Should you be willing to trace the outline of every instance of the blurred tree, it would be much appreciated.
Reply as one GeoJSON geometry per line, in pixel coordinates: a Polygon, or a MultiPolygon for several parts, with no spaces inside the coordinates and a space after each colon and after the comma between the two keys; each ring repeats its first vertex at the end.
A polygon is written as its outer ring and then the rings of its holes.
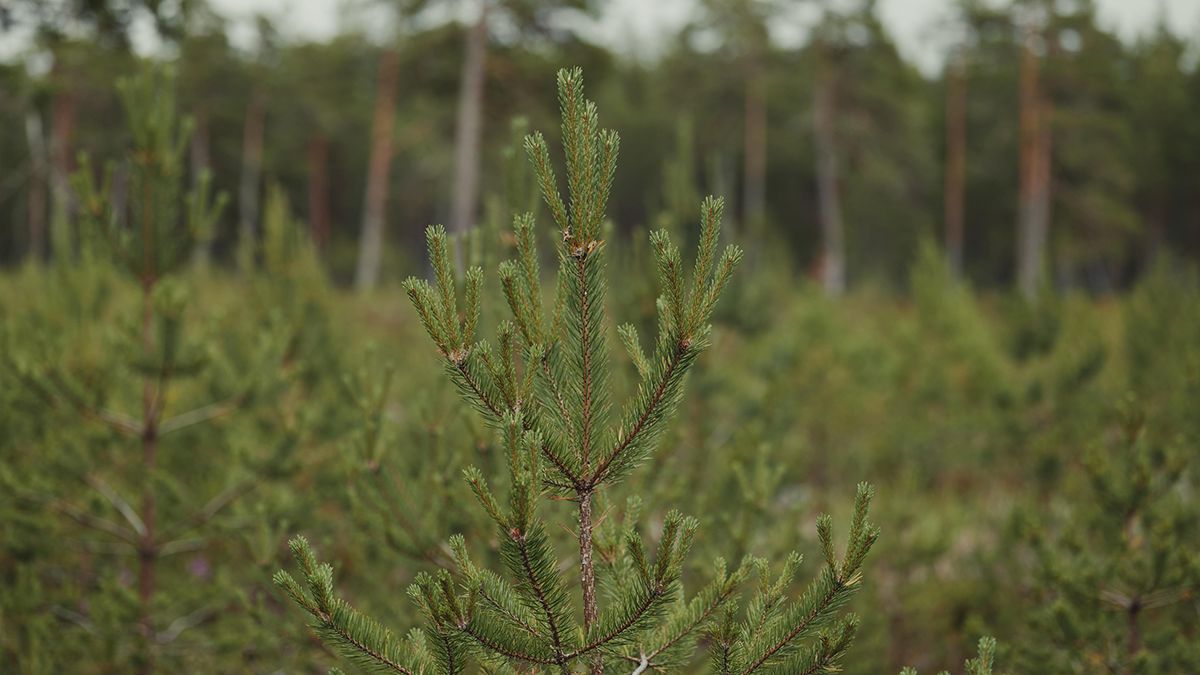
{"type": "Polygon", "coordinates": [[[769,22],[784,6],[776,0],[702,0],[703,16],[698,27],[715,35],[729,58],[733,61],[735,70],[731,74],[739,80],[743,91],[743,183],[742,222],[758,232],[766,213],[767,121],[766,81],[765,74],[767,55],[770,49],[769,22]]]}
{"type": "Polygon", "coordinates": [[[966,114],[967,85],[966,74],[966,51],[960,46],[951,55],[944,73],[946,94],[946,145],[944,191],[944,206],[945,248],[948,266],[955,277],[961,277],[963,270],[964,222],[964,211],[967,133],[966,114]]]}
{"type": "Polygon", "coordinates": [[[461,243],[478,218],[485,84],[491,25],[499,20],[520,39],[536,36],[546,36],[553,32],[561,14],[574,11],[588,12],[598,4],[597,0],[480,0],[477,18],[466,34],[455,131],[455,149],[450,216],[450,232],[454,235],[455,265],[462,270],[463,262],[461,243]]]}
{"type": "Polygon", "coordinates": [[[371,133],[370,156],[367,175],[360,235],[358,261],[355,276],[355,287],[361,291],[368,291],[374,288],[378,281],[383,253],[387,178],[393,152],[393,132],[397,90],[398,66],[398,55],[394,47],[386,47],[380,52],[377,76],[378,80],[371,133]]]}
{"type": "Polygon", "coordinates": [[[1050,221],[1051,141],[1051,103],[1043,92],[1043,87],[1039,80],[1041,54],[1045,49],[1044,38],[1035,18],[1029,18],[1021,28],[1020,55],[1020,94],[1019,105],[1020,133],[1020,185],[1017,233],[1016,275],[1019,291],[1029,300],[1035,299],[1040,286],[1044,281],[1044,270],[1047,263],[1047,244],[1050,221]]]}

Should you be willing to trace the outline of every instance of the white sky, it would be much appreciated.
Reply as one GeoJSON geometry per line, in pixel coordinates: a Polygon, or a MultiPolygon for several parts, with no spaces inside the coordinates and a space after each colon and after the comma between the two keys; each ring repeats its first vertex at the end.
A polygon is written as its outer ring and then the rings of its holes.
{"type": "MultiPolygon", "coordinates": [[[[232,20],[231,32],[236,45],[249,46],[254,37],[253,17],[260,12],[272,18],[285,35],[321,40],[349,27],[379,28],[382,17],[353,10],[355,0],[210,0],[216,11],[232,20]]],[[[639,54],[654,54],[657,38],[672,33],[687,21],[695,5],[695,0],[608,0],[606,9],[595,26],[589,29],[596,39],[620,49],[639,54]]],[[[938,35],[937,24],[949,14],[950,0],[879,0],[880,12],[903,53],[928,72],[937,70],[944,45],[938,35]]],[[[1125,39],[1131,39],[1152,29],[1161,14],[1176,34],[1200,38],[1200,0],[1096,0],[1102,25],[1115,30],[1125,39]]],[[[786,42],[804,35],[800,21],[780,21],[773,29],[776,37],[786,42]]],[[[11,36],[0,40],[0,59],[19,57],[24,40],[11,36]]],[[[464,11],[469,11],[473,1],[463,0],[464,11]]]]}
{"type": "MultiPolygon", "coordinates": [[[[686,22],[694,9],[695,0],[607,0],[607,7],[594,31],[597,38],[608,44],[638,53],[653,53],[657,37],[670,34],[686,22]]],[[[211,0],[222,14],[231,17],[249,17],[258,11],[281,19],[281,26],[286,32],[316,38],[332,35],[339,30],[339,19],[363,25],[361,18],[355,19],[343,0],[211,0]]],[[[938,44],[936,24],[949,15],[951,0],[880,0],[879,7],[883,19],[893,33],[903,53],[927,70],[937,69],[943,45],[938,44]]],[[[1102,25],[1115,30],[1124,38],[1130,40],[1154,27],[1160,15],[1165,16],[1168,24],[1177,34],[1200,37],[1200,0],[1096,0],[1102,25]]],[[[802,33],[799,26],[776,26],[779,37],[787,38],[802,33]]],[[[242,40],[249,39],[249,21],[242,24],[242,40]]]]}

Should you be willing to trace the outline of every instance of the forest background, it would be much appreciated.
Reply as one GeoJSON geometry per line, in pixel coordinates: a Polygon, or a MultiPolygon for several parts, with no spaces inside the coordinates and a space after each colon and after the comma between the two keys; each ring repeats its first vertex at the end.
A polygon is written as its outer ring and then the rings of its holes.
{"type": "Polygon", "coordinates": [[[1103,22],[1093,0],[952,1],[927,30],[936,68],[904,57],[874,1],[696,0],[681,27],[634,57],[586,28],[606,7],[596,0],[534,0],[345,2],[348,31],[314,42],[285,33],[261,15],[246,45],[231,40],[231,22],[201,0],[19,0],[0,7],[0,238],[2,529],[0,664],[17,672],[124,672],[124,666],[205,672],[321,671],[334,661],[269,583],[299,531],[339,568],[339,584],[355,602],[406,630],[416,614],[401,592],[416,573],[447,560],[446,536],[488,532],[458,474],[471,463],[496,472],[493,432],[457,404],[399,287],[406,276],[429,276],[424,227],[444,222],[460,263],[491,264],[513,255],[512,216],[531,209],[553,235],[524,161],[521,137],[538,129],[558,148],[554,71],[580,64],[605,124],[624,140],[608,210],[613,313],[650,331],[656,307],[647,232],[663,228],[694,244],[704,194],[726,197],[725,239],[745,248],[746,262],[714,316],[714,341],[648,474],[622,487],[611,503],[636,495],[652,521],[673,505],[702,517],[698,560],[816,550],[815,514],[847,515],[857,481],[872,481],[882,538],[865,567],[861,634],[845,665],[850,673],[958,667],[985,633],[1000,639],[1000,661],[1016,672],[1185,672],[1200,661],[1197,537],[1197,397],[1200,393],[1200,50],[1196,28],[1159,21],[1133,37],[1103,22]],[[96,198],[122,212],[136,202],[137,110],[168,112],[185,117],[176,154],[183,213],[204,223],[205,235],[172,242],[174,283],[149,292],[95,252],[96,198]],[[196,343],[170,357],[179,385],[142,411],[167,427],[158,460],[146,462],[144,428],[111,411],[140,407],[150,357],[183,325],[196,343]],[[167,65],[158,90],[136,97],[117,83],[167,65]],[[210,212],[182,198],[189,189],[213,198],[210,212]],[[145,507],[176,523],[155,534],[145,507]],[[148,55],[132,48],[147,30],[158,46],[148,55]],[[158,574],[144,589],[148,540],[158,574]]]}

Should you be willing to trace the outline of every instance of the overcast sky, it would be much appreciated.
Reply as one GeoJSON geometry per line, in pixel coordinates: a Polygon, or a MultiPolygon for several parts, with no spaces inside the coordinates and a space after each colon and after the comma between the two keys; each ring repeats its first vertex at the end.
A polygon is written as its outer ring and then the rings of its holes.
{"type": "MultiPolygon", "coordinates": [[[[596,37],[616,47],[641,53],[653,53],[653,46],[659,36],[669,34],[686,22],[694,8],[695,0],[608,0],[607,7],[596,29],[596,37]]],[[[879,0],[880,12],[906,56],[917,61],[925,70],[937,68],[942,45],[937,44],[934,25],[949,14],[950,0],[879,0]]],[[[1123,38],[1130,39],[1151,29],[1162,14],[1175,33],[1200,37],[1200,0],[1097,0],[1102,25],[1115,29],[1123,38]]],[[[286,32],[317,38],[328,36],[339,31],[339,17],[346,17],[344,3],[339,0],[211,0],[223,15],[234,17],[251,17],[256,11],[279,17],[286,32]]],[[[778,27],[782,37],[803,32],[798,27],[784,25],[778,27]]],[[[248,39],[248,22],[242,24],[242,40],[248,39]]]]}
{"type": "MultiPolygon", "coordinates": [[[[286,35],[311,39],[324,39],[350,26],[378,26],[380,22],[346,10],[349,5],[345,0],[209,0],[219,13],[233,20],[232,32],[235,44],[248,47],[254,38],[253,17],[259,12],[271,17],[286,35]]],[[[695,0],[607,0],[605,12],[591,31],[595,38],[618,49],[639,54],[652,54],[659,36],[669,35],[687,21],[694,8],[695,0]]],[[[928,72],[936,71],[944,47],[934,26],[949,13],[950,0],[879,0],[880,11],[903,53],[928,72]]],[[[1153,28],[1160,14],[1177,34],[1200,37],[1200,0],[1096,0],[1102,24],[1117,31],[1123,38],[1130,39],[1153,28]]],[[[799,39],[803,34],[803,26],[797,21],[784,21],[773,27],[775,36],[784,41],[799,39]]],[[[0,47],[0,58],[12,57],[21,51],[16,39],[11,36],[0,47]]],[[[471,0],[464,0],[463,7],[470,8],[471,0]]]]}

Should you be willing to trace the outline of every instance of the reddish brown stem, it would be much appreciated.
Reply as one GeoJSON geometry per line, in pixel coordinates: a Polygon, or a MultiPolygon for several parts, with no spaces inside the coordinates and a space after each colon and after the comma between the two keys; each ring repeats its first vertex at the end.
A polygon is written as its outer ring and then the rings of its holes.
{"type": "MultiPolygon", "coordinates": [[[[140,612],[139,625],[143,640],[144,650],[141,672],[147,674],[154,672],[154,646],[155,634],[151,613],[151,607],[156,588],[156,567],[158,556],[158,547],[156,539],[156,497],[153,487],[153,476],[156,466],[157,442],[158,395],[155,377],[146,375],[143,385],[143,422],[142,441],[144,477],[141,519],[145,527],[138,546],[139,571],[138,586],[140,612]]],[[[142,330],[143,347],[147,354],[154,351],[153,318],[153,294],[155,280],[152,274],[147,274],[143,281],[143,307],[142,330]]]]}
{"type": "MultiPolygon", "coordinates": [[[[593,555],[593,526],[592,495],[591,490],[579,493],[579,535],[581,583],[583,591],[585,634],[589,633],[598,617],[593,555]]],[[[598,654],[592,663],[591,672],[596,673],[603,673],[603,660],[598,654]]]]}

